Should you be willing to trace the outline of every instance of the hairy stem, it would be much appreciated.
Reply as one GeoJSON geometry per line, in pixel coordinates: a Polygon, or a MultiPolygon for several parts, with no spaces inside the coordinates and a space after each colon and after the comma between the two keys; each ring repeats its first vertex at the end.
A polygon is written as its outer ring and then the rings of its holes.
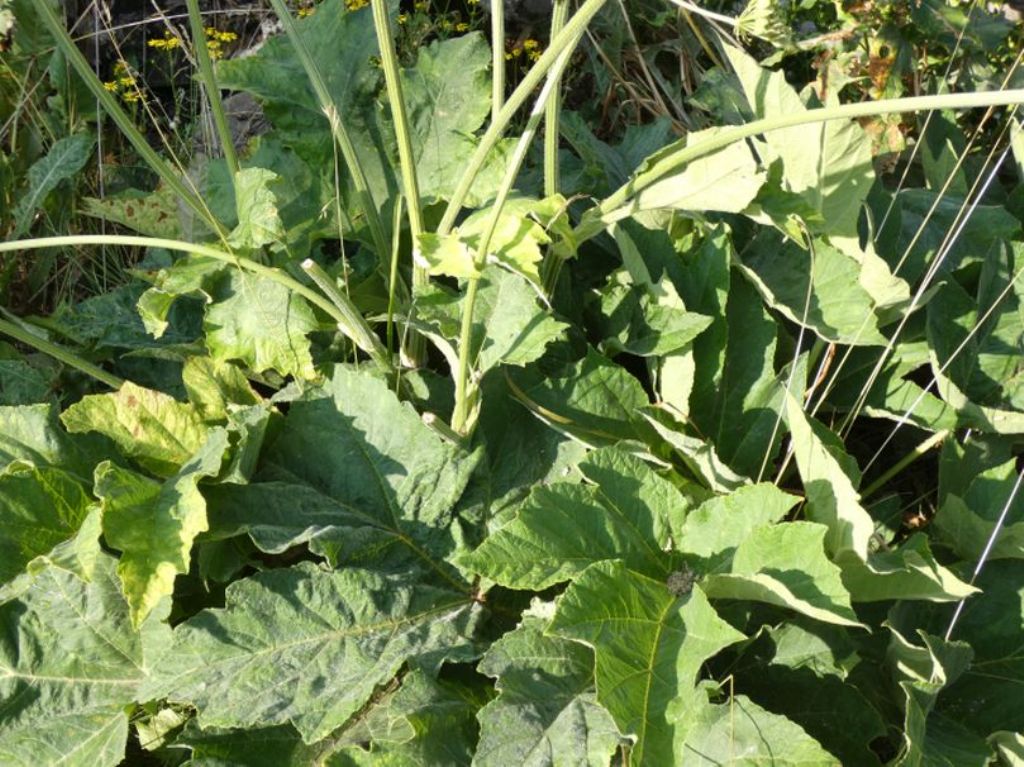
{"type": "MultiPolygon", "coordinates": [[[[401,179],[408,212],[410,231],[414,250],[424,228],[416,168],[395,48],[385,0],[371,0],[375,30],[377,35],[389,104],[391,110],[398,146],[401,179]]],[[[414,367],[422,366],[425,358],[425,341],[418,333],[411,332],[405,345],[404,352],[409,364],[414,367]]],[[[412,260],[412,278],[413,292],[429,283],[429,271],[412,260]]],[[[388,282],[398,279],[393,269],[388,282]]],[[[389,287],[389,295],[394,293],[389,287]]]]}
{"type": "Polygon", "coordinates": [[[474,275],[469,278],[461,320],[458,364],[455,382],[455,404],[452,419],[452,430],[466,437],[471,430],[470,412],[471,406],[470,387],[473,317],[479,281],[501,213],[545,113],[545,107],[556,90],[561,75],[569,61],[574,45],[569,45],[556,61],[538,97],[525,129],[518,142],[495,201],[491,209],[486,229],[481,236],[474,258],[474,275]]]}

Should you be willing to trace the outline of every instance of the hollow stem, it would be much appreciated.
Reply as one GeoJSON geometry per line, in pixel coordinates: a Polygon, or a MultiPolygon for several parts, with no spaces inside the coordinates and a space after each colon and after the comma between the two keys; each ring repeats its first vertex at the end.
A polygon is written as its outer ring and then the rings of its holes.
{"type": "Polygon", "coordinates": [[[0,333],[15,339],[44,353],[71,367],[76,369],[107,385],[116,390],[123,386],[124,380],[87,361],[71,351],[44,339],[7,320],[0,319],[0,333]]]}
{"type": "MultiPolygon", "coordinates": [[[[386,0],[371,0],[374,23],[377,36],[388,99],[392,115],[398,147],[401,179],[412,241],[414,250],[424,228],[416,168],[401,82],[386,0]]],[[[423,364],[425,356],[425,340],[413,330],[408,336],[403,350],[406,358],[411,366],[418,367],[423,364]]],[[[429,271],[412,260],[412,277],[413,293],[429,283],[429,271]]],[[[397,280],[397,273],[393,268],[388,281],[397,280]]],[[[389,285],[389,298],[394,294],[389,285]]],[[[397,239],[393,238],[393,248],[397,239]]]]}
{"type": "Polygon", "coordinates": [[[455,381],[455,402],[451,426],[455,432],[465,437],[471,430],[470,414],[471,406],[470,388],[473,316],[481,272],[486,264],[487,256],[501,213],[545,113],[546,106],[556,90],[561,75],[571,56],[574,44],[565,48],[550,71],[550,76],[541,90],[524,131],[518,141],[495,201],[492,206],[486,228],[481,236],[474,258],[474,276],[469,278],[461,319],[458,365],[455,381]]]}
{"type": "Polygon", "coordinates": [[[504,102],[505,90],[505,74],[506,68],[505,55],[505,19],[504,0],[491,0],[490,5],[492,50],[492,122],[497,122],[504,102]]]}
{"type": "Polygon", "coordinates": [[[942,443],[949,435],[949,430],[942,430],[932,435],[922,442],[883,473],[866,488],[861,491],[861,500],[866,499],[882,488],[892,479],[917,460],[942,443]]]}
{"type": "Polygon", "coordinates": [[[349,298],[338,289],[334,280],[313,259],[306,259],[301,264],[302,269],[334,305],[338,312],[344,319],[338,322],[340,331],[384,369],[391,369],[391,362],[387,350],[374,333],[349,298]]]}
{"type": "Polygon", "coordinates": [[[630,216],[634,211],[629,202],[630,198],[668,175],[681,169],[691,162],[747,138],[782,128],[833,120],[845,120],[876,115],[931,110],[953,109],[957,110],[1024,103],[1024,89],[921,96],[853,103],[773,116],[719,131],[714,136],[691,146],[685,146],[664,156],[649,168],[636,176],[587,213],[576,228],[575,236],[578,243],[596,236],[612,223],[630,216]]]}
{"type": "MultiPolygon", "coordinates": [[[[561,88],[556,86],[552,95],[547,104],[545,114],[544,157],[544,196],[551,196],[560,192],[559,173],[559,145],[561,98],[561,88]]],[[[549,39],[554,39],[565,25],[568,16],[569,0],[554,0],[549,39]]]]}

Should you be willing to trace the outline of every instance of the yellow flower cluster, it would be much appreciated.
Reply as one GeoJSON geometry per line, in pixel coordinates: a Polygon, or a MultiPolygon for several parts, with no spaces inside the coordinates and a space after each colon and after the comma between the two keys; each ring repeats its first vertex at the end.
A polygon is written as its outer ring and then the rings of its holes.
{"type": "Polygon", "coordinates": [[[125,61],[119,61],[114,64],[113,79],[103,83],[105,90],[112,93],[119,94],[126,103],[132,104],[145,101],[145,95],[137,86],[137,81],[125,61]]]}
{"type": "Polygon", "coordinates": [[[505,53],[506,60],[516,59],[524,55],[531,61],[537,61],[541,56],[543,52],[539,41],[532,38],[528,38],[516,44],[505,53]]]}
{"type": "Polygon", "coordinates": [[[355,11],[361,9],[369,4],[369,0],[345,0],[346,9],[350,11],[355,11]]]}
{"type": "Polygon", "coordinates": [[[219,30],[213,27],[207,27],[205,31],[207,38],[207,48],[211,59],[219,59],[223,57],[225,44],[235,41],[239,37],[236,33],[224,30],[219,30]]]}
{"type": "Polygon", "coordinates": [[[165,31],[163,38],[150,39],[147,43],[148,47],[156,49],[169,51],[178,48],[181,44],[181,39],[169,31],[165,31]]]}
{"type": "MultiPolygon", "coordinates": [[[[205,31],[207,38],[207,49],[212,60],[223,58],[225,45],[238,39],[238,35],[234,31],[220,30],[214,27],[206,27],[205,31]]],[[[164,37],[151,39],[147,43],[148,47],[158,50],[172,51],[182,46],[182,40],[168,30],[164,32],[164,37]]]]}

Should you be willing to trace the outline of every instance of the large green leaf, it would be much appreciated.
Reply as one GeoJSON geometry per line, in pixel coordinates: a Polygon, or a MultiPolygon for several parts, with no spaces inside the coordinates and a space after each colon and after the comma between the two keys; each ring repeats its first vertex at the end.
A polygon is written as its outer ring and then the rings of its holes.
{"type": "Polygon", "coordinates": [[[479,671],[495,678],[499,696],[480,711],[481,737],[472,763],[481,767],[515,765],[542,767],[565,763],[606,767],[621,739],[610,716],[597,702],[593,690],[593,652],[579,643],[543,634],[550,611],[545,604],[530,610],[520,625],[493,644],[478,666],[479,671]]]}
{"type": "Polygon", "coordinates": [[[876,601],[901,598],[949,601],[963,598],[974,592],[972,588],[935,561],[925,537],[914,537],[901,549],[877,552],[870,551],[874,522],[863,506],[850,474],[859,474],[855,462],[844,452],[835,435],[805,414],[796,398],[788,397],[787,417],[793,439],[795,458],[806,492],[808,517],[827,526],[826,549],[843,571],[843,581],[855,601],[876,601]]]}
{"type": "Polygon", "coordinates": [[[228,243],[234,247],[245,249],[255,249],[282,241],[284,229],[278,210],[276,194],[268,186],[279,178],[277,174],[264,168],[254,167],[241,170],[235,174],[234,185],[238,220],[238,224],[228,237],[228,243]]]}
{"type": "Polygon", "coordinates": [[[843,582],[855,600],[861,602],[897,599],[945,602],[960,600],[977,593],[977,589],[960,579],[949,569],[938,563],[930,548],[928,535],[915,534],[897,548],[871,552],[866,563],[848,551],[836,559],[843,570],[843,582]]]}
{"type": "Polygon", "coordinates": [[[444,561],[458,547],[452,531],[454,510],[478,458],[439,438],[408,405],[400,403],[384,382],[368,374],[339,366],[327,386],[310,390],[292,404],[276,436],[265,449],[253,484],[212,487],[207,491],[212,532],[224,537],[248,531],[259,547],[276,552],[306,541],[334,562],[357,563],[363,567],[405,571],[419,567],[461,584],[454,570],[444,561]]]}
{"type": "Polygon", "coordinates": [[[781,491],[771,483],[761,483],[740,488],[727,495],[714,496],[687,515],[676,542],[676,549],[703,559],[702,569],[708,573],[719,571],[727,572],[737,548],[757,529],[780,521],[799,502],[800,498],[781,491]]]}
{"type": "Polygon", "coordinates": [[[153,668],[146,648],[159,646],[165,627],[150,621],[141,635],[132,629],[127,603],[121,593],[112,558],[101,554],[93,579],[88,583],[54,566],[43,569],[18,598],[0,606],[0,760],[5,765],[32,767],[43,764],[95,767],[121,764],[128,732],[128,707],[153,668]]]}
{"type": "Polygon", "coordinates": [[[213,290],[213,303],[207,307],[204,322],[207,346],[215,360],[240,360],[258,373],[273,369],[283,376],[291,375],[309,380],[315,376],[307,334],[319,327],[311,309],[303,298],[275,281],[238,270],[230,270],[221,276],[213,290]]]}
{"type": "Polygon", "coordinates": [[[908,188],[900,191],[896,196],[886,222],[875,238],[876,248],[894,269],[900,263],[899,275],[910,283],[919,280],[936,257],[946,247],[948,252],[939,268],[943,272],[953,271],[966,259],[984,259],[993,249],[1002,249],[1004,242],[1017,238],[1022,224],[1001,205],[969,203],[961,196],[935,190],[908,188]],[[961,218],[961,214],[970,204],[971,214],[961,218]],[[949,233],[956,230],[958,235],[949,239],[949,233]]]}
{"type": "MultiPolygon", "coordinates": [[[[873,741],[886,735],[886,726],[880,714],[853,684],[844,683],[838,675],[818,675],[810,668],[793,668],[780,665],[778,652],[770,665],[754,665],[737,674],[736,689],[774,714],[783,715],[798,725],[839,759],[836,763],[877,767],[882,763],[869,746],[873,741]]],[[[794,624],[783,624],[783,630],[794,624]]]]}
{"type": "Polygon", "coordinates": [[[1024,368],[1019,351],[1019,340],[1024,332],[1020,301],[1012,271],[1024,250],[1011,255],[1008,247],[1005,252],[994,252],[983,267],[976,299],[953,280],[949,280],[940,287],[928,305],[928,342],[933,355],[933,372],[951,381],[973,404],[1018,411],[1024,406],[1024,368]],[[996,302],[1003,290],[1010,290],[1009,295],[996,302]]]}
{"type": "Polygon", "coordinates": [[[1010,461],[981,472],[971,478],[963,497],[948,492],[933,520],[933,526],[941,540],[965,561],[977,561],[984,551],[989,559],[1010,558],[1024,558],[1024,500],[1017,491],[1016,460],[1010,461]]]}
{"type": "Polygon", "coordinates": [[[767,711],[743,695],[736,695],[727,702],[719,705],[704,704],[691,714],[692,718],[683,725],[686,729],[686,739],[678,745],[673,763],[678,765],[708,767],[715,765],[728,765],[732,767],[756,767],[767,764],[779,767],[834,767],[839,761],[798,725],[782,716],[767,711]]]}
{"type": "MultiPolygon", "coordinates": [[[[473,33],[419,47],[415,66],[401,71],[401,80],[420,194],[426,203],[450,198],[478,142],[473,135],[483,124],[490,111],[490,47],[482,35],[473,33]]],[[[508,146],[504,141],[497,152],[492,152],[465,202],[470,207],[477,207],[494,196],[504,170],[508,146]]]]}
{"type": "MultiPolygon", "coordinates": [[[[714,211],[737,213],[745,209],[754,199],[766,178],[745,142],[733,142],[726,147],[692,161],[681,170],[651,184],[636,195],[630,206],[631,210],[648,210],[666,208],[697,212],[714,211]]],[[[712,138],[722,129],[711,128],[690,133],[684,141],[672,145],[662,152],[676,151],[686,146],[694,146],[712,138]]]]}
{"type": "Polygon", "coordinates": [[[572,468],[586,455],[586,448],[580,443],[549,427],[539,419],[529,417],[524,407],[511,396],[508,379],[502,374],[493,374],[485,377],[481,385],[481,409],[474,435],[474,443],[483,447],[483,456],[477,472],[460,502],[460,508],[467,514],[482,514],[493,527],[503,525],[537,484],[562,481],[579,476],[572,468]]]}
{"type": "Polygon", "coordinates": [[[0,585],[5,584],[21,572],[32,559],[49,552],[52,548],[75,535],[89,510],[90,500],[82,484],[69,474],[59,469],[35,466],[29,463],[17,461],[0,470],[0,585]]]}
{"type": "Polygon", "coordinates": [[[801,405],[794,397],[788,395],[786,405],[787,421],[792,435],[793,447],[798,469],[805,488],[808,518],[827,526],[826,549],[833,555],[843,551],[850,551],[862,560],[867,559],[869,543],[874,527],[870,517],[860,504],[860,496],[841,462],[828,448],[824,427],[816,423],[805,414],[801,405]]]}
{"type": "Polygon", "coordinates": [[[903,734],[904,752],[898,763],[903,767],[915,767],[932,763],[929,744],[930,716],[943,689],[963,674],[970,664],[973,654],[971,646],[964,642],[950,642],[921,630],[917,632],[924,646],[914,644],[890,622],[891,637],[889,655],[895,672],[894,676],[903,696],[904,724],[903,734]]]}
{"type": "MultiPolygon", "coordinates": [[[[674,280],[689,308],[714,317],[714,324],[694,341],[695,368],[693,389],[690,397],[689,416],[714,445],[717,453],[734,471],[756,478],[782,439],[778,427],[788,375],[777,376],[775,363],[778,327],[765,309],[754,288],[729,266],[733,247],[723,233],[707,242],[698,250],[684,255],[683,268],[674,280]]],[[[796,376],[796,387],[800,386],[800,377],[796,376]]]]}
{"type": "Polygon", "coordinates": [[[637,738],[631,753],[635,765],[661,765],[673,763],[673,743],[679,723],[678,702],[691,699],[697,675],[704,662],[725,647],[745,637],[716,615],[699,585],[682,594],[671,594],[666,584],[630,571],[622,563],[605,562],[592,565],[568,588],[559,601],[549,632],[593,646],[596,659],[595,673],[598,701],[610,712],[621,732],[637,738]]]}
{"type": "MultiPolygon", "coordinates": [[[[953,628],[951,636],[954,644],[973,650],[973,661],[961,674],[948,674],[948,683],[935,705],[945,715],[984,737],[996,731],[1024,732],[1024,713],[1016,703],[1024,690],[1024,657],[1020,654],[1024,641],[1024,564],[1017,560],[999,560],[986,563],[974,583],[983,591],[968,601],[953,628]]],[[[924,625],[927,632],[945,634],[950,628],[952,610],[922,605],[906,605],[901,616],[912,625],[924,625]]]]}
{"type": "Polygon", "coordinates": [[[308,767],[323,758],[324,754],[332,749],[332,743],[305,745],[298,732],[291,725],[284,725],[233,730],[213,728],[200,729],[192,719],[174,742],[175,749],[187,747],[191,750],[190,767],[218,767],[230,765],[244,765],[248,767],[308,767]]]}
{"type": "Polygon", "coordinates": [[[194,407],[177,401],[168,395],[126,382],[116,393],[87,396],[65,410],[60,418],[70,432],[94,431],[111,438],[126,455],[133,458],[146,469],[160,476],[172,476],[192,457],[208,438],[208,430],[194,407]]]}
{"type": "Polygon", "coordinates": [[[232,727],[293,723],[308,744],[316,742],[340,726],[369,701],[377,687],[390,681],[405,662],[435,670],[444,660],[467,660],[473,653],[469,640],[479,609],[467,595],[352,568],[329,573],[309,564],[289,569],[268,571],[229,586],[224,609],[203,611],[175,629],[173,644],[161,658],[154,678],[146,685],[144,695],[190,703],[199,709],[199,724],[204,727],[232,727]]]}
{"type": "MultiPolygon", "coordinates": [[[[539,305],[536,291],[520,276],[496,266],[488,266],[480,277],[473,312],[471,359],[480,375],[500,364],[522,366],[540,357],[549,343],[561,336],[567,326],[555,319],[539,305]]],[[[430,325],[443,337],[454,342],[459,338],[465,298],[440,288],[435,288],[417,300],[417,317],[430,325]]]]}
{"type": "MultiPolygon", "coordinates": [[[[871,141],[861,126],[853,120],[830,120],[795,126],[765,133],[764,144],[757,145],[767,166],[776,156],[782,160],[783,183],[785,190],[798,196],[816,213],[823,231],[834,236],[856,237],[860,210],[875,179],[871,141]]],[[[808,108],[787,81],[784,72],[764,69],[742,50],[726,45],[725,52],[738,77],[750,108],[757,117],[768,118],[805,112],[808,108]]]]}
{"type": "Polygon", "coordinates": [[[513,376],[517,396],[536,415],[553,427],[589,445],[607,445],[622,439],[646,439],[651,433],[638,411],[650,402],[639,381],[623,368],[589,349],[586,357],[555,376],[513,376]]]}
{"type": "Polygon", "coordinates": [[[341,737],[346,740],[357,740],[358,744],[333,753],[326,762],[327,767],[375,767],[382,764],[405,765],[469,765],[478,733],[475,716],[482,701],[479,691],[454,682],[438,682],[419,670],[406,675],[402,680],[402,687],[368,712],[369,724],[364,730],[361,722],[346,728],[341,737]],[[363,746],[367,738],[370,742],[368,749],[363,746]]]}
{"type": "Polygon", "coordinates": [[[768,304],[792,321],[805,326],[826,341],[854,345],[885,345],[886,339],[879,331],[872,298],[859,284],[860,267],[854,259],[822,240],[814,240],[811,250],[806,250],[777,232],[765,229],[741,252],[741,266],[744,274],[751,280],[768,304]]]}
{"type": "Polygon", "coordinates": [[[197,487],[199,479],[217,474],[228,443],[226,430],[213,430],[206,444],[176,475],[161,483],[108,462],[101,464],[96,471],[95,493],[101,500],[104,536],[111,546],[122,551],[118,569],[134,624],[139,625],[163,597],[172,594],[176,574],[188,572],[192,545],[197,535],[208,528],[205,502],[197,487]]]}
{"type": "Polygon", "coordinates": [[[685,501],[670,483],[656,474],[639,459],[614,448],[605,448],[589,455],[579,466],[581,472],[595,484],[588,485],[565,483],[536,487],[520,508],[516,517],[491,535],[473,553],[461,556],[458,564],[510,588],[540,590],[557,583],[575,578],[594,562],[621,559],[634,571],[663,579],[672,571],[672,562],[662,549],[669,536],[673,516],[683,517],[685,501]]]}
{"type": "Polygon", "coordinates": [[[655,357],[678,351],[698,337],[711,323],[711,318],[684,309],[680,300],[676,306],[660,303],[651,296],[648,289],[613,281],[602,291],[600,331],[604,338],[603,346],[613,354],[625,351],[638,356],[655,357]]]}
{"type": "Polygon", "coordinates": [[[23,405],[44,402],[49,398],[52,386],[56,383],[52,374],[38,368],[21,359],[0,359],[0,405],[23,405]]]}
{"type": "MultiPolygon", "coordinates": [[[[387,156],[393,149],[393,137],[383,137],[378,108],[374,101],[382,80],[380,68],[374,63],[379,51],[370,8],[349,12],[342,0],[328,0],[319,5],[315,16],[295,21],[295,29],[316,66],[351,139],[374,198],[380,205],[386,199],[393,184],[387,156]]],[[[226,59],[217,63],[218,82],[225,88],[249,92],[262,102],[265,113],[277,129],[277,133],[312,167],[324,169],[333,179],[333,154],[328,122],[299,57],[286,35],[272,36],[253,56],[226,59]]],[[[351,195],[351,181],[346,173],[342,180],[346,201],[351,195]]],[[[354,214],[359,206],[346,205],[347,212],[354,214]]]]}
{"type": "Polygon", "coordinates": [[[712,598],[739,599],[765,602],[792,609],[817,620],[850,626],[861,626],[850,605],[850,596],[842,582],[840,569],[826,558],[823,543],[828,530],[824,525],[806,522],[791,522],[784,524],[763,526],[755,529],[735,548],[729,572],[711,574],[701,583],[705,593],[712,598]]]}

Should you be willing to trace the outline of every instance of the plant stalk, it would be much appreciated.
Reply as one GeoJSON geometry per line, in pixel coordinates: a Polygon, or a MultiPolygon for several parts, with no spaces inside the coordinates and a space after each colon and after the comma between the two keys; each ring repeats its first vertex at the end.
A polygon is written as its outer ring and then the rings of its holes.
{"type": "MultiPolygon", "coordinates": [[[[358,316],[358,312],[341,310],[330,300],[278,269],[260,264],[249,259],[222,251],[208,246],[170,239],[122,235],[70,235],[5,242],[0,242],[0,253],[55,247],[86,245],[118,245],[148,248],[158,248],[204,256],[227,263],[271,280],[295,292],[328,314],[338,325],[339,329],[359,346],[359,339],[348,333],[353,332],[360,336],[365,320],[361,318],[355,324],[360,330],[354,331],[349,327],[354,315],[358,316]]],[[[386,366],[390,368],[390,361],[385,354],[386,366]]]]}
{"type": "Polygon", "coordinates": [[[60,49],[107,114],[111,117],[122,133],[143,160],[178,197],[216,232],[222,240],[226,238],[226,233],[220,224],[213,216],[196,192],[185,185],[181,179],[152,147],[117,101],[114,95],[105,89],[99,78],[71,38],[62,20],[58,18],[48,2],[41,2],[33,4],[60,49]]]}
{"type": "Polygon", "coordinates": [[[505,77],[506,72],[505,49],[505,19],[504,0],[491,0],[490,5],[492,49],[492,123],[498,121],[504,101],[506,84],[505,77]]]}
{"type": "MultiPolygon", "coordinates": [[[[397,57],[388,14],[386,0],[371,0],[372,11],[385,78],[385,82],[397,140],[401,177],[412,241],[414,249],[424,229],[415,160],[402,89],[397,57]]],[[[411,331],[403,350],[410,366],[419,367],[424,363],[426,347],[424,339],[417,332],[411,331]]],[[[429,284],[429,271],[412,260],[412,280],[413,292],[429,284]]],[[[397,276],[393,269],[388,281],[396,280],[397,276]]]]}
{"type": "Polygon", "coordinates": [[[289,11],[283,0],[269,0],[299,58],[330,127],[333,136],[352,177],[358,202],[367,222],[371,237],[379,257],[383,258],[389,251],[388,242],[381,219],[369,188],[368,181],[348,132],[318,67],[304,41],[298,33],[289,11]]]}
{"type": "Polygon", "coordinates": [[[85,360],[69,350],[44,339],[30,332],[7,320],[0,319],[0,333],[7,335],[48,355],[84,373],[116,390],[123,386],[124,380],[85,360]]]}
{"type": "Polygon", "coordinates": [[[608,0],[585,0],[577,12],[571,17],[562,30],[550,43],[548,47],[504,103],[498,115],[487,128],[461,176],[436,231],[443,235],[449,233],[479,172],[482,168],[489,154],[497,144],[514,115],[541,83],[552,68],[564,50],[574,47],[591,20],[608,0]]]}
{"type": "Polygon", "coordinates": [[[574,231],[578,243],[596,236],[612,223],[632,215],[634,209],[628,203],[631,197],[696,159],[703,157],[741,140],[771,131],[803,124],[923,110],[964,109],[1005,105],[1024,104],[1024,89],[1007,90],[909,97],[849,104],[813,109],[760,119],[746,124],[726,129],[697,144],[686,146],[668,154],[622,186],[597,206],[587,212],[574,231]]]}
{"type": "MultiPolygon", "coordinates": [[[[549,77],[541,90],[524,131],[519,139],[488,219],[487,227],[481,236],[474,258],[474,275],[468,279],[467,290],[461,318],[458,365],[455,381],[455,402],[451,424],[453,431],[465,437],[470,431],[470,377],[473,316],[481,272],[486,264],[487,256],[501,213],[543,118],[549,101],[557,90],[561,75],[568,63],[575,45],[570,45],[565,48],[551,69],[549,77]]],[[[582,36],[582,30],[576,39],[582,36]]]]}
{"type": "Polygon", "coordinates": [[[200,78],[207,95],[215,127],[220,141],[222,152],[232,178],[232,183],[240,168],[233,140],[224,109],[220,91],[209,54],[205,29],[197,0],[187,0],[187,8],[200,78]]]}
{"type": "MultiPolygon", "coordinates": [[[[561,88],[557,86],[546,107],[544,145],[544,196],[550,196],[560,193],[559,141],[560,135],[561,88]]],[[[549,39],[554,39],[564,27],[568,16],[569,0],[554,0],[552,14],[549,39]]]]}
{"type": "Polygon", "coordinates": [[[339,330],[383,368],[387,370],[391,368],[390,358],[386,349],[347,296],[338,289],[334,280],[313,259],[305,259],[300,266],[334,305],[340,315],[344,317],[344,321],[339,321],[339,330]]]}
{"type": "Polygon", "coordinates": [[[882,488],[889,481],[918,459],[943,442],[949,435],[949,430],[942,430],[932,435],[922,442],[883,473],[866,488],[861,491],[861,500],[866,499],[882,488]]]}

